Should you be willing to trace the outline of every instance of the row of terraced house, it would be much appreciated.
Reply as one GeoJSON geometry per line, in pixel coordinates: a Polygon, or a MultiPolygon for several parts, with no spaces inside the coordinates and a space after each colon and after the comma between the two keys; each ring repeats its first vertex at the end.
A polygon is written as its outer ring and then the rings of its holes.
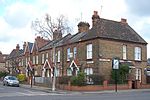
{"type": "MultiPolygon", "coordinates": [[[[129,26],[126,19],[122,18],[121,21],[116,21],[100,18],[97,11],[94,11],[92,18],[92,25],[91,29],[89,24],[85,22],[81,22],[77,25],[78,27],[78,31],[75,35],[69,34],[63,37],[62,36],[55,38],[51,41],[46,40],[39,36],[35,39],[34,43],[24,42],[23,49],[20,49],[20,47],[17,43],[16,49],[12,50],[12,51],[7,59],[6,65],[10,73],[23,73],[29,76],[30,69],[34,69],[34,76],[53,78],[54,66],[56,64],[56,77],[77,75],[78,71],[80,70],[84,71],[87,75],[93,74],[97,74],[104,77],[105,80],[111,80],[112,60],[114,57],[118,57],[121,64],[128,64],[130,69],[130,74],[127,79],[134,80],[139,80],[143,84],[147,83],[145,73],[144,75],[144,70],[147,65],[147,42],[133,29],[129,26]],[[56,57],[56,63],[53,62],[56,57]]],[[[56,34],[61,34],[56,31],[55,30],[56,34]]]]}

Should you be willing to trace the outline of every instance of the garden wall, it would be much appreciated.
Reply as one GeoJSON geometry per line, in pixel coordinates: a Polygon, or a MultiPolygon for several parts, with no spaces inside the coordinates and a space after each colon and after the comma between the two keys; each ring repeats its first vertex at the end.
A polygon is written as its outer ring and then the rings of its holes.
{"type": "MultiPolygon", "coordinates": [[[[61,85],[57,85],[57,88],[64,90],[75,91],[93,91],[108,90],[114,90],[116,86],[113,84],[110,85],[110,83],[109,85],[107,81],[105,81],[104,80],[103,85],[93,85],[79,86],[71,86],[69,81],[68,85],[63,85],[65,84],[61,85]]],[[[118,90],[132,89],[132,81],[128,81],[128,84],[118,84],[117,87],[118,90]]]]}

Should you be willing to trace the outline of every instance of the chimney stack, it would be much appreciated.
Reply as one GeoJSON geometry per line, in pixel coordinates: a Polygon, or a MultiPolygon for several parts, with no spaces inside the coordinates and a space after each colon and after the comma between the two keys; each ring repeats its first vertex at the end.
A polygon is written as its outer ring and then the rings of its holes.
{"type": "Polygon", "coordinates": [[[56,29],[53,34],[53,40],[56,40],[62,38],[62,33],[56,29]]]}
{"type": "Polygon", "coordinates": [[[94,13],[92,17],[92,26],[95,26],[96,24],[100,19],[99,14],[98,16],[98,11],[94,11],[94,13]]]}
{"type": "Polygon", "coordinates": [[[90,26],[89,23],[84,22],[80,22],[77,26],[78,26],[78,33],[85,32],[87,32],[88,31],[90,26]]]}
{"type": "Polygon", "coordinates": [[[24,42],[23,46],[23,50],[25,50],[26,44],[26,42],[24,42]]]}
{"type": "Polygon", "coordinates": [[[18,52],[20,48],[19,44],[17,44],[16,49],[18,52]]]}
{"type": "Polygon", "coordinates": [[[127,19],[123,18],[121,18],[121,23],[126,24],[127,24],[127,19]]]}

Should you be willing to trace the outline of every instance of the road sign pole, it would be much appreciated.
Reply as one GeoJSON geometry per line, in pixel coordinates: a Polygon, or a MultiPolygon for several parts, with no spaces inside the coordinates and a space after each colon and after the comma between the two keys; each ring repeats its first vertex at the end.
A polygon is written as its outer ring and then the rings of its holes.
{"type": "Polygon", "coordinates": [[[115,92],[117,92],[117,70],[115,68],[115,92]]]}
{"type": "Polygon", "coordinates": [[[115,72],[115,92],[117,92],[117,85],[118,79],[117,81],[118,76],[117,78],[118,74],[119,64],[119,59],[118,58],[114,58],[112,61],[112,67],[115,72]]]}

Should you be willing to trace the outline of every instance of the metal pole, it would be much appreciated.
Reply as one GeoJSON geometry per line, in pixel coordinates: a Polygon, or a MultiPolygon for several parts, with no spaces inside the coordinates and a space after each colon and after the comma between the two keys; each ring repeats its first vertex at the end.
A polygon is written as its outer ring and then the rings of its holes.
{"type": "Polygon", "coordinates": [[[54,59],[53,57],[54,61],[54,71],[53,69],[54,73],[52,85],[52,91],[55,91],[56,87],[55,89],[56,79],[56,60],[55,49],[56,49],[54,45],[53,49],[54,59]]]}
{"type": "Polygon", "coordinates": [[[32,87],[32,79],[33,81],[32,75],[32,71],[31,74],[31,89],[32,87]]]}
{"type": "Polygon", "coordinates": [[[117,69],[115,69],[115,92],[117,92],[117,69]]]}

